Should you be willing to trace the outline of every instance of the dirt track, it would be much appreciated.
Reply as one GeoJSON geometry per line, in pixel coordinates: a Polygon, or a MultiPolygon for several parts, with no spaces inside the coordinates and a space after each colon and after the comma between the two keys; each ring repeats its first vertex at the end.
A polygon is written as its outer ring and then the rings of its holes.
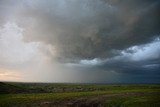
{"type": "MultiPolygon", "coordinates": [[[[70,100],[54,101],[48,101],[42,102],[38,104],[37,103],[32,106],[37,107],[102,107],[104,106],[104,102],[107,102],[107,99],[110,99],[112,97],[120,97],[121,95],[121,97],[125,96],[123,97],[128,96],[141,96],[145,94],[146,94],[146,93],[142,93],[138,92],[140,93],[127,93],[113,94],[109,94],[101,95],[86,97],[77,98],[70,100]]],[[[27,106],[23,106],[26,107],[31,107],[31,105],[25,105],[27,106]]],[[[152,93],[147,93],[148,94],[154,94],[152,93]]]]}

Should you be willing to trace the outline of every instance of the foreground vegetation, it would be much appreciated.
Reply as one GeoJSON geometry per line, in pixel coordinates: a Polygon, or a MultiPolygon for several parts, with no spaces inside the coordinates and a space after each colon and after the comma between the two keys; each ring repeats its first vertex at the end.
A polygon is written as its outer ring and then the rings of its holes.
{"type": "Polygon", "coordinates": [[[30,83],[2,83],[1,81],[0,86],[0,107],[64,107],[68,106],[73,107],[121,107],[160,107],[160,85],[109,85],[87,84],[46,84],[40,83],[42,84],[30,83]]]}

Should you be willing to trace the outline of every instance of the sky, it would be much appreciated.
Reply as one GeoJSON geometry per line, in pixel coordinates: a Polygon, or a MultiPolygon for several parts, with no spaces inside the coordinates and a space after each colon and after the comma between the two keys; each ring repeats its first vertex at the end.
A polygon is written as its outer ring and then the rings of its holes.
{"type": "Polygon", "coordinates": [[[77,83],[160,83],[160,0],[0,0],[0,81],[36,82],[54,82],[77,83]]]}

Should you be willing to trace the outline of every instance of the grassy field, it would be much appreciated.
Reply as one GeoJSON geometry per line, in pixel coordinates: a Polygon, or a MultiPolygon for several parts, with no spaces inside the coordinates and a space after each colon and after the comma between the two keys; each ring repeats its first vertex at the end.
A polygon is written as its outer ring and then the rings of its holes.
{"type": "Polygon", "coordinates": [[[60,84],[38,83],[6,83],[0,82],[0,107],[160,107],[160,85],[156,84],[157,85],[146,85],[110,85],[88,84],[60,84]]]}

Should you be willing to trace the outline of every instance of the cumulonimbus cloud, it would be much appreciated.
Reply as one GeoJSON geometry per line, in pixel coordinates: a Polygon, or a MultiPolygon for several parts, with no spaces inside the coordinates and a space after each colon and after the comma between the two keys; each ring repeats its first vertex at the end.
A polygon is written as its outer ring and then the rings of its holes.
{"type": "MultiPolygon", "coordinates": [[[[1,27],[8,22],[14,22],[18,27],[23,29],[21,43],[27,45],[26,49],[29,53],[28,46],[32,46],[34,52],[37,48],[34,43],[39,43],[43,45],[38,48],[38,52],[44,54],[41,56],[47,57],[51,61],[50,64],[54,63],[59,64],[65,68],[64,66],[69,65],[66,68],[71,71],[76,70],[88,75],[90,74],[89,70],[91,70],[94,76],[97,75],[97,71],[101,71],[102,74],[106,74],[106,71],[110,71],[118,73],[139,74],[143,72],[149,75],[152,73],[156,75],[157,73],[159,76],[159,48],[155,47],[159,45],[159,42],[154,41],[155,38],[159,38],[160,32],[160,1],[158,0],[98,0],[44,0],[21,0],[23,1],[15,0],[0,0],[0,23],[1,27]],[[144,56],[144,53],[149,54],[144,56]],[[143,51],[144,48],[147,51],[143,51]],[[145,71],[150,72],[146,73],[145,71]],[[150,42],[154,42],[153,44],[150,42]],[[158,45],[154,45],[157,43],[158,45]]],[[[1,48],[5,49],[0,54],[3,54],[8,51],[1,44],[1,48]]],[[[22,57],[21,59],[28,59],[30,55],[27,52],[26,57],[22,57]]],[[[1,64],[5,62],[1,55],[0,60],[1,64]]],[[[13,56],[12,51],[9,55],[13,56]]],[[[17,56],[12,58],[13,59],[17,59],[17,56]]],[[[97,80],[102,77],[97,77],[97,80]]],[[[105,79],[104,75],[102,80],[105,79]]]]}
{"type": "Polygon", "coordinates": [[[18,11],[14,13],[14,17],[20,19],[16,21],[22,25],[25,29],[25,39],[28,41],[40,41],[55,46],[58,53],[58,59],[68,59],[71,61],[78,59],[78,60],[83,58],[87,59],[100,58],[104,58],[109,57],[113,55],[112,50],[115,49],[124,49],[129,47],[135,45],[143,44],[151,41],[155,35],[159,34],[160,28],[160,21],[159,12],[160,2],[157,0],[152,1],[146,0],[139,1],[137,0],[122,1],[116,0],[111,1],[109,0],[73,0],[68,1],[64,0],[44,1],[29,1],[23,1],[19,3],[18,8],[16,3],[15,10],[18,11]]]}

